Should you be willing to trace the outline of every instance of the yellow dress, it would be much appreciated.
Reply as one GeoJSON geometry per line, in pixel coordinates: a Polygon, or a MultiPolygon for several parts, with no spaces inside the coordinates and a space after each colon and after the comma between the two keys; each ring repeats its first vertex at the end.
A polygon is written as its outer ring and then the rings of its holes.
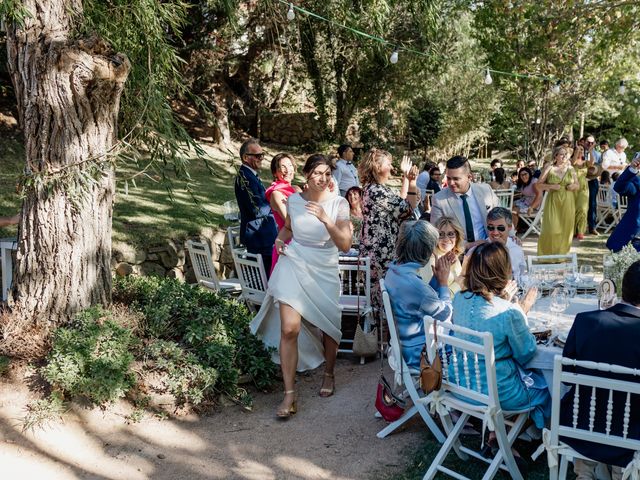
{"type": "Polygon", "coordinates": [[[543,213],[541,232],[537,250],[538,255],[554,255],[567,254],[570,249],[574,232],[575,218],[575,193],[565,188],[573,182],[572,172],[576,171],[570,166],[561,179],[552,170],[548,173],[546,184],[561,184],[561,189],[557,191],[548,191],[543,213]]]}
{"type": "Polygon", "coordinates": [[[587,166],[585,162],[580,166],[574,166],[580,187],[574,194],[575,196],[575,233],[580,234],[578,233],[585,234],[587,227],[587,217],[589,202],[589,190],[586,177],[587,173],[587,166]]]}

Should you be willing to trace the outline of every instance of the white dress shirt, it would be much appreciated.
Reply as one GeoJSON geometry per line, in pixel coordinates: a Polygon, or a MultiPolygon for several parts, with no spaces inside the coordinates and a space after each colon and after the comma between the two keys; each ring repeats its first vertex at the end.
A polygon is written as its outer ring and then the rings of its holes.
{"type": "MultiPolygon", "coordinates": [[[[486,240],[488,237],[485,227],[485,218],[470,187],[467,193],[467,203],[468,203],[472,219],[475,240],[486,240]]],[[[455,194],[464,213],[463,201],[460,192],[455,194]]],[[[461,225],[464,231],[466,228],[466,224],[461,225]]]]}
{"type": "Polygon", "coordinates": [[[343,159],[339,159],[336,163],[336,168],[333,175],[341,196],[345,196],[346,192],[352,187],[359,186],[359,179],[356,167],[352,162],[349,162],[343,159]]]}
{"type": "Polygon", "coordinates": [[[521,265],[526,267],[526,263],[524,253],[522,247],[517,244],[510,236],[507,240],[506,245],[505,245],[508,251],[512,268],[513,279],[518,279],[520,275],[520,269],[521,265]]]}
{"type": "Polygon", "coordinates": [[[607,170],[611,167],[625,167],[627,163],[626,155],[624,151],[622,152],[618,152],[613,148],[606,151],[602,156],[602,169],[607,170]]]}

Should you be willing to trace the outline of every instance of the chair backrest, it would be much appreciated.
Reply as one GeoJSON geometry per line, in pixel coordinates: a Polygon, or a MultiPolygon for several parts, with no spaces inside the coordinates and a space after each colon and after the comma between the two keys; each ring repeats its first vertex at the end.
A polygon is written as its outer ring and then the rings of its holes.
{"type": "Polygon", "coordinates": [[[430,317],[425,317],[424,326],[429,359],[432,363],[436,355],[440,355],[443,370],[442,389],[480,403],[490,407],[500,407],[498,396],[495,359],[493,344],[493,335],[489,332],[480,332],[446,322],[436,322],[438,333],[438,341],[436,345],[433,329],[433,323],[430,317]]]}
{"type": "Polygon", "coordinates": [[[506,208],[511,211],[513,207],[514,190],[510,189],[505,189],[501,190],[496,190],[494,191],[499,201],[499,206],[506,208]]]}
{"type": "Polygon", "coordinates": [[[617,207],[618,211],[620,214],[620,218],[626,212],[628,205],[628,197],[626,196],[617,194],[617,207]]]}
{"type": "Polygon", "coordinates": [[[637,412],[631,407],[632,403],[638,404],[640,392],[640,370],[610,364],[576,360],[556,355],[554,361],[552,396],[551,438],[552,445],[558,445],[559,436],[584,440],[595,443],[640,451],[640,439],[628,438],[630,422],[637,423],[637,412]],[[563,395],[562,384],[575,388],[572,405],[571,426],[560,425],[560,406],[563,395]],[[611,374],[609,378],[602,376],[602,372],[611,374]],[[584,410],[589,411],[585,417],[584,410]],[[612,415],[614,411],[621,414],[612,415]],[[582,407],[583,415],[579,415],[582,407]]]}
{"type": "Polygon", "coordinates": [[[395,360],[397,368],[399,368],[402,361],[402,368],[408,371],[408,367],[401,354],[401,346],[390,300],[389,294],[385,286],[385,282],[382,278],[379,282],[382,294],[383,303],[385,316],[387,321],[390,336],[389,347],[390,353],[387,357],[391,356],[395,360]]]}
{"type": "Polygon", "coordinates": [[[224,202],[223,206],[224,210],[224,214],[223,215],[226,220],[233,221],[238,221],[240,214],[238,205],[235,200],[231,200],[224,202]]]}
{"type": "Polygon", "coordinates": [[[597,206],[603,208],[611,208],[612,203],[611,202],[611,191],[608,185],[600,185],[598,190],[597,197],[597,206]]]}
{"type": "Polygon", "coordinates": [[[427,189],[425,192],[423,202],[423,206],[425,211],[430,212],[431,210],[432,198],[435,193],[435,191],[431,189],[427,189]]]}
{"type": "Polygon", "coordinates": [[[240,250],[244,249],[240,241],[240,227],[241,226],[237,225],[227,227],[227,235],[229,243],[231,250],[240,250]]]}
{"type": "Polygon", "coordinates": [[[188,240],[186,244],[191,260],[196,278],[199,284],[211,289],[216,290],[220,290],[220,283],[215,271],[215,268],[212,261],[212,257],[210,249],[206,242],[200,242],[192,240],[188,240]]]}
{"type": "Polygon", "coordinates": [[[577,273],[577,257],[576,253],[570,253],[565,255],[545,255],[541,256],[529,255],[527,258],[528,270],[530,274],[537,270],[553,270],[555,271],[564,270],[568,273],[577,273]]]}
{"type": "Polygon", "coordinates": [[[267,277],[261,255],[232,250],[235,267],[239,278],[242,290],[242,294],[246,301],[256,304],[261,304],[265,296],[268,284],[267,277]]]}
{"type": "Polygon", "coordinates": [[[351,256],[339,256],[339,271],[341,288],[339,302],[344,307],[350,310],[356,310],[360,309],[361,312],[367,309],[371,303],[371,282],[370,259],[367,255],[360,258],[351,256]]]}

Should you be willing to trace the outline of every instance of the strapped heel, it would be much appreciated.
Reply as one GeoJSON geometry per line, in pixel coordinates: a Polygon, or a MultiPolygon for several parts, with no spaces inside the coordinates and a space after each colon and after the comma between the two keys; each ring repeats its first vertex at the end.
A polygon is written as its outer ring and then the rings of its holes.
{"type": "MultiPolygon", "coordinates": [[[[286,419],[297,413],[297,399],[295,396],[293,401],[286,409],[278,408],[275,415],[279,418],[286,419]]],[[[290,394],[295,394],[295,390],[291,390],[287,391],[285,389],[285,395],[290,394]]]]}
{"type": "Polygon", "coordinates": [[[319,396],[324,398],[332,396],[335,392],[335,376],[336,375],[325,372],[322,377],[327,377],[333,379],[334,379],[333,385],[332,388],[321,388],[319,392],[319,396]]]}

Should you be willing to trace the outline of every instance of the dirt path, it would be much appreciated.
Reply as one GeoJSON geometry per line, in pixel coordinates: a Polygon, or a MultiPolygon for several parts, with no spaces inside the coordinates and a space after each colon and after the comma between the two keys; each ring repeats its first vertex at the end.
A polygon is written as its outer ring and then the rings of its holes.
{"type": "Polygon", "coordinates": [[[417,420],[385,440],[375,436],[385,423],[375,417],[374,397],[380,363],[372,361],[362,366],[348,357],[338,360],[336,395],[321,399],[317,394],[321,381],[321,372],[299,377],[298,386],[300,394],[299,413],[287,421],[280,421],[273,416],[282,394],[256,394],[253,413],[235,406],[225,407],[215,414],[158,420],[147,416],[139,423],[127,425],[124,417],[131,411],[125,404],[119,404],[105,412],[74,406],[63,421],[34,432],[22,433],[18,422],[31,395],[25,387],[7,383],[0,384],[0,479],[114,479],[131,480],[154,479],[373,479],[404,469],[407,461],[400,452],[411,451],[421,440],[425,430],[417,420]]]}

